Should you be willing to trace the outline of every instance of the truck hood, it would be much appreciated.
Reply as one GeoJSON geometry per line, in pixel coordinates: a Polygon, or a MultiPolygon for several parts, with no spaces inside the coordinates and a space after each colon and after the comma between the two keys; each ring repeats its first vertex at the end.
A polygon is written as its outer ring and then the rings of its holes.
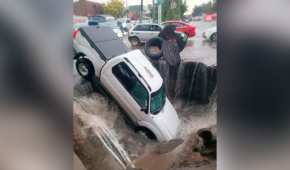
{"type": "Polygon", "coordinates": [[[166,140],[170,140],[175,138],[177,134],[180,121],[179,119],[176,111],[168,99],[166,97],[166,100],[165,104],[163,108],[158,114],[153,116],[153,120],[154,122],[163,133],[166,140]]]}

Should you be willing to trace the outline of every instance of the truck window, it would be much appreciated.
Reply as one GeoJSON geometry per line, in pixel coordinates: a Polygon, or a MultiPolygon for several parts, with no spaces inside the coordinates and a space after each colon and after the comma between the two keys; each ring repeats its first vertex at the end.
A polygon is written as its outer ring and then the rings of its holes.
{"type": "Polygon", "coordinates": [[[152,114],[156,114],[157,113],[161,110],[162,110],[163,107],[165,103],[166,100],[165,89],[163,84],[160,89],[155,92],[153,92],[151,96],[150,111],[152,114]]]}
{"type": "Polygon", "coordinates": [[[112,70],[112,71],[115,76],[123,86],[131,95],[140,106],[142,108],[148,108],[148,101],[149,95],[146,89],[143,85],[137,78],[130,68],[128,67],[126,63],[122,62],[113,67],[112,70]]]}

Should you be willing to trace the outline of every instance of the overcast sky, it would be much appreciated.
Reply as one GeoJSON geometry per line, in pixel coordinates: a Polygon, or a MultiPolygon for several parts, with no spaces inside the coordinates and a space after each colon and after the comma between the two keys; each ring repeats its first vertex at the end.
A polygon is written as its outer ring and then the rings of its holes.
{"type": "MultiPolygon", "coordinates": [[[[211,0],[187,0],[188,11],[189,9],[190,13],[195,5],[199,5],[203,3],[205,3],[211,0]]],[[[141,2],[141,0],[123,0],[125,5],[126,5],[126,2],[128,6],[133,5],[139,5],[141,2]]],[[[102,3],[105,3],[111,0],[88,0],[90,1],[102,3]]],[[[152,4],[152,0],[143,0],[144,5],[152,4]]],[[[79,0],[75,0],[73,1],[77,1],[79,0]]]]}

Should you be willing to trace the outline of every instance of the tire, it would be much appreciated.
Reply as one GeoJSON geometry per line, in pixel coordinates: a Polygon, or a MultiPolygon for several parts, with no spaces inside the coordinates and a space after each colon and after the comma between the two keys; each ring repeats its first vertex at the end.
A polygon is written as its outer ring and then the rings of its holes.
{"type": "Polygon", "coordinates": [[[80,76],[85,79],[91,81],[95,73],[94,68],[92,64],[88,59],[84,58],[78,58],[76,62],[76,68],[80,76]]]}
{"type": "Polygon", "coordinates": [[[153,60],[157,60],[160,59],[160,58],[163,54],[161,49],[162,47],[163,39],[159,37],[154,37],[147,41],[144,48],[145,54],[153,60]],[[152,49],[152,47],[156,47],[160,49],[160,52],[156,53],[152,53],[151,47],[152,49]]]}
{"type": "Polygon", "coordinates": [[[157,138],[155,134],[150,130],[144,127],[139,127],[137,130],[137,132],[142,133],[144,133],[148,138],[153,140],[157,140],[157,138]]]}
{"type": "Polygon", "coordinates": [[[128,40],[130,41],[132,47],[136,47],[140,45],[140,41],[138,37],[132,37],[128,40]]]}
{"type": "Polygon", "coordinates": [[[212,42],[216,42],[217,40],[217,33],[213,33],[210,37],[210,41],[212,42]]]}

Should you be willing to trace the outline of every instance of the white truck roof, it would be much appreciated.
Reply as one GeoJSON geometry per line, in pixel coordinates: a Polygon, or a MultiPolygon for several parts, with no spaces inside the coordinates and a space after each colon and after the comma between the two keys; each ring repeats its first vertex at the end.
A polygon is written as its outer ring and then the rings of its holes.
{"type": "Polygon", "coordinates": [[[150,62],[144,55],[140,50],[134,50],[120,56],[126,58],[127,59],[137,71],[142,77],[146,82],[150,88],[151,92],[154,92],[160,89],[162,85],[163,80],[158,72],[155,68],[150,62]]]}

